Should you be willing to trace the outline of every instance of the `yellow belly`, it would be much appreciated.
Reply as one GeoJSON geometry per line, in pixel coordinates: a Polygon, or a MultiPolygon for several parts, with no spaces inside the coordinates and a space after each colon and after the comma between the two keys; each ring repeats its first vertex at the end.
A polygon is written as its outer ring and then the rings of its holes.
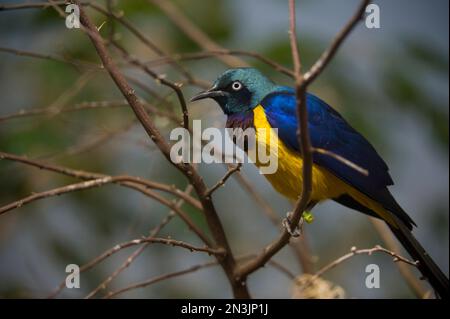
{"type": "MultiPolygon", "coordinates": [[[[302,188],[302,173],[303,163],[302,159],[298,154],[291,150],[277,137],[272,139],[271,144],[268,134],[271,128],[266,118],[264,110],[262,106],[258,106],[253,110],[254,118],[254,124],[256,131],[256,139],[257,145],[264,144],[266,148],[269,143],[272,150],[277,153],[278,161],[278,168],[274,174],[266,174],[265,176],[272,185],[278,192],[291,199],[296,200],[300,196],[302,188]]],[[[388,222],[393,223],[389,213],[380,205],[340,179],[323,167],[314,164],[312,172],[312,188],[311,201],[319,202],[328,199],[336,198],[343,194],[347,194],[365,206],[371,209],[382,217],[388,222]]],[[[259,166],[258,159],[254,163],[259,166]]]]}

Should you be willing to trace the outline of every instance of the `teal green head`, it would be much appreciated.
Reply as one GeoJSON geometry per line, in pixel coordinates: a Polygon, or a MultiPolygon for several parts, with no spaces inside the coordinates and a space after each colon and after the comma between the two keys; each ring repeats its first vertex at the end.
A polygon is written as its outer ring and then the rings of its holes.
{"type": "Polygon", "coordinates": [[[278,87],[273,82],[256,69],[252,68],[234,68],[226,71],[215,81],[211,88],[194,96],[190,101],[194,101],[206,98],[212,98],[219,104],[225,114],[230,115],[238,113],[244,113],[250,111],[258,105],[266,95],[273,91],[278,87]]]}

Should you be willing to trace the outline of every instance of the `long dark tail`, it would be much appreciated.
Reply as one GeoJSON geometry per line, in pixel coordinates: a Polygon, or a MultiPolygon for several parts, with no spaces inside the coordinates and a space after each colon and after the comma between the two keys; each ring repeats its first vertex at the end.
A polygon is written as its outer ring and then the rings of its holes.
{"type": "Polygon", "coordinates": [[[412,257],[413,259],[418,261],[418,268],[424,277],[428,280],[439,296],[444,299],[448,299],[449,293],[449,280],[429,255],[427,252],[415,238],[410,230],[406,227],[402,221],[398,220],[397,222],[398,228],[395,227],[388,224],[391,230],[404,247],[412,257]]]}
{"type": "MultiPolygon", "coordinates": [[[[417,240],[416,240],[411,231],[413,222],[410,218],[395,201],[392,196],[392,200],[395,205],[395,210],[398,215],[392,213],[391,216],[399,227],[396,227],[387,223],[391,230],[413,259],[419,261],[418,268],[422,274],[429,282],[439,296],[444,299],[448,299],[449,295],[449,280],[417,240]]],[[[343,195],[334,199],[334,200],[343,205],[374,217],[380,218],[380,214],[378,214],[366,207],[348,195],[343,195]]]]}

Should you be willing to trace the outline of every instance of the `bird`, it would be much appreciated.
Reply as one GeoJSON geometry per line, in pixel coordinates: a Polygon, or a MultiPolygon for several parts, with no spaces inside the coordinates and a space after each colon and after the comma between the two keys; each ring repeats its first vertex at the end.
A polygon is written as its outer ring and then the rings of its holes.
{"type": "MultiPolygon", "coordinates": [[[[363,174],[334,156],[317,152],[313,152],[312,187],[308,210],[312,209],[317,204],[327,200],[332,200],[351,209],[384,220],[389,227],[408,252],[417,262],[418,268],[441,298],[448,298],[449,282],[447,277],[415,238],[412,231],[416,224],[398,203],[388,189],[393,183],[387,164],[367,139],[353,128],[335,109],[314,94],[306,92],[306,100],[308,128],[311,146],[337,155],[367,170],[368,174],[363,174]]],[[[303,160],[296,132],[298,127],[296,94],[293,88],[276,84],[257,69],[249,67],[228,69],[220,75],[210,88],[193,96],[191,102],[211,98],[218,104],[227,118],[226,127],[231,129],[242,128],[251,128],[255,130],[257,143],[268,143],[259,131],[276,128],[278,166],[275,173],[264,175],[277,191],[291,200],[297,200],[301,193],[303,160]]]]}

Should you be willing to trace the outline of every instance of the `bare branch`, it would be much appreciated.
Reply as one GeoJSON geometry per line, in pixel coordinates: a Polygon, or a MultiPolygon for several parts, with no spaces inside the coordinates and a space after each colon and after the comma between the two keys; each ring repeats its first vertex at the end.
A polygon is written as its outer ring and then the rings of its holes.
{"type": "MultiPolygon", "coordinates": [[[[308,74],[314,74],[314,76],[309,75],[309,81],[307,82],[301,72],[301,64],[296,35],[295,8],[295,0],[289,0],[290,22],[290,40],[294,65],[295,80],[296,88],[295,88],[297,104],[297,116],[299,127],[297,134],[299,144],[301,147],[301,151],[303,163],[303,169],[302,188],[300,197],[297,201],[290,222],[292,231],[298,224],[304,211],[309,203],[312,187],[312,148],[309,135],[308,124],[308,117],[306,103],[306,89],[311,82],[323,69],[327,63],[317,70],[308,74]]],[[[253,272],[264,265],[274,255],[288,243],[291,236],[289,232],[285,229],[278,239],[269,245],[254,259],[241,266],[236,273],[238,278],[242,278],[253,272]]],[[[343,31],[339,33],[334,42],[337,48],[342,41],[347,37],[350,32],[356,25],[356,23],[350,23],[343,31]]],[[[333,53],[325,60],[328,61],[332,59],[333,53]]]]}
{"type": "Polygon", "coordinates": [[[192,252],[205,252],[211,255],[221,255],[226,254],[224,250],[220,248],[216,249],[207,247],[197,247],[185,242],[168,238],[158,238],[152,236],[146,237],[140,239],[136,239],[122,245],[129,247],[135,245],[139,245],[143,243],[156,243],[163,244],[171,246],[175,246],[184,248],[192,252]]]}
{"type": "Polygon", "coordinates": [[[366,6],[372,1],[368,0],[363,0],[357,10],[357,11],[344,27],[334,39],[330,46],[321,56],[314,64],[309,71],[305,73],[304,78],[304,85],[309,85],[325,68],[332,59],[339,48],[344,41],[349,35],[359,22],[363,19],[366,6]]]}
{"type": "Polygon", "coordinates": [[[70,156],[74,156],[94,150],[98,150],[102,146],[104,146],[114,138],[129,131],[137,122],[134,117],[132,120],[117,128],[113,130],[108,130],[104,133],[98,136],[95,136],[92,140],[80,142],[74,145],[70,146],[66,149],[56,153],[44,156],[41,156],[38,158],[43,159],[43,158],[53,160],[62,158],[70,156]]]}
{"type": "Polygon", "coordinates": [[[172,59],[179,61],[197,60],[225,55],[236,56],[244,56],[251,57],[271,67],[275,70],[292,78],[294,78],[294,74],[291,70],[272,60],[258,53],[250,51],[221,49],[222,50],[214,50],[198,52],[188,53],[182,53],[174,55],[170,57],[163,57],[154,59],[145,63],[149,66],[156,66],[167,63],[172,59]]]}
{"type": "Polygon", "coordinates": [[[168,101],[161,96],[156,90],[152,89],[148,84],[143,82],[135,77],[124,74],[124,77],[131,83],[135,85],[145,92],[151,97],[156,99],[158,102],[163,103],[168,103],[168,101]]]}
{"type": "Polygon", "coordinates": [[[380,252],[388,255],[392,257],[394,262],[400,262],[405,263],[412,266],[417,267],[417,262],[408,259],[401,256],[394,252],[382,247],[378,245],[374,247],[367,249],[358,249],[355,247],[351,247],[351,252],[335,260],[322,268],[307,281],[311,283],[325,273],[334,268],[345,261],[357,255],[361,255],[365,254],[367,255],[371,255],[376,252],[380,252]]]}
{"type": "Polygon", "coordinates": [[[296,29],[296,19],[295,4],[295,0],[289,0],[289,20],[290,24],[289,29],[290,44],[291,48],[291,53],[293,61],[294,71],[294,79],[299,83],[302,79],[301,67],[301,63],[297,40],[296,29]]]}
{"type": "MultiPolygon", "coordinates": [[[[299,124],[299,128],[297,130],[297,137],[301,150],[303,165],[303,173],[301,195],[295,206],[292,217],[291,224],[291,231],[293,231],[298,224],[303,213],[309,203],[312,190],[312,169],[313,161],[311,148],[312,149],[309,133],[308,124],[308,112],[306,102],[306,86],[303,85],[303,76],[301,72],[301,64],[297,41],[296,30],[295,0],[289,0],[290,22],[290,38],[295,76],[295,87],[297,106],[297,120],[299,124]]],[[[289,235],[289,232],[285,231],[286,235],[289,235]]],[[[289,237],[285,240],[289,241],[289,237]]]]}
{"type": "Polygon", "coordinates": [[[114,22],[114,18],[110,15],[113,15],[114,8],[114,4],[115,4],[114,0],[106,0],[106,7],[107,11],[109,14],[108,19],[108,23],[109,27],[108,28],[108,40],[109,42],[113,41],[116,35],[116,30],[114,22]]]}
{"type": "Polygon", "coordinates": [[[256,191],[251,183],[241,172],[237,172],[237,173],[233,175],[234,177],[241,186],[250,196],[261,208],[263,212],[275,226],[279,226],[281,221],[278,215],[268,202],[261,194],[256,191]]]}
{"type": "MultiPolygon", "coordinates": [[[[107,299],[115,297],[123,293],[136,289],[140,288],[144,288],[150,285],[163,281],[176,277],[195,272],[196,271],[213,266],[218,265],[218,261],[213,261],[202,264],[193,266],[183,270],[169,273],[154,277],[144,281],[136,283],[112,292],[110,292],[104,297],[107,299]]],[[[267,263],[285,275],[290,279],[295,279],[295,275],[291,271],[281,264],[275,261],[271,260],[267,263]]],[[[252,255],[245,255],[237,258],[240,261],[242,261],[252,257],[252,255]]]]}
{"type": "Polygon", "coordinates": [[[106,109],[120,107],[129,106],[125,100],[119,101],[95,101],[78,103],[71,107],[67,107],[63,109],[59,108],[55,106],[42,108],[23,109],[16,113],[0,116],[0,122],[13,119],[36,116],[43,115],[60,115],[58,114],[73,112],[85,110],[100,109],[106,109]]]}
{"type": "Polygon", "coordinates": [[[181,87],[181,83],[175,83],[168,80],[165,77],[158,74],[152,70],[143,63],[136,58],[129,55],[127,51],[121,46],[117,42],[113,42],[113,45],[122,53],[123,57],[127,60],[132,64],[140,68],[157,82],[172,89],[176,94],[180,104],[182,110],[183,118],[183,125],[185,129],[189,130],[189,114],[187,109],[187,105],[182,92],[181,87]]]}
{"type": "MultiPolygon", "coordinates": [[[[136,250],[126,259],[124,263],[109,276],[90,293],[88,295],[86,298],[93,297],[97,293],[102,290],[106,289],[109,283],[134,262],[151,243],[147,242],[136,250]]],[[[175,215],[175,211],[171,210],[164,220],[162,220],[160,224],[151,231],[148,237],[151,238],[155,237],[172,219],[175,215]]],[[[185,194],[190,194],[193,188],[192,185],[188,185],[185,190],[185,194]]],[[[185,200],[179,199],[175,205],[180,209],[183,204],[185,200]]]]}
{"type": "MultiPolygon", "coordinates": [[[[67,5],[67,1],[65,0],[63,1],[53,1],[52,3],[46,2],[41,2],[29,3],[29,2],[18,4],[0,4],[0,11],[14,10],[27,9],[35,9],[40,8],[45,9],[54,5],[67,5]]],[[[80,1],[81,6],[89,3],[89,1],[80,1]]]]}
{"type": "Polygon", "coordinates": [[[78,71],[80,67],[91,69],[103,69],[103,66],[93,63],[84,61],[67,59],[56,55],[48,54],[44,54],[33,52],[22,50],[14,49],[12,48],[0,47],[0,52],[8,53],[20,56],[24,56],[53,61],[71,65],[75,67],[78,71]]]}
{"type": "MultiPolygon", "coordinates": [[[[100,263],[112,255],[123,249],[123,247],[117,245],[112,248],[104,252],[87,263],[80,267],[80,273],[84,272],[92,268],[100,263]]],[[[123,265],[116,271],[110,276],[111,278],[114,274],[118,275],[122,271],[138,257],[151,243],[145,243],[131,254],[126,260],[126,264],[123,265]]],[[[149,237],[156,236],[176,215],[175,211],[171,210],[167,216],[153,229],[149,233],[149,237]]],[[[52,293],[47,298],[54,298],[66,287],[65,278],[52,293]]],[[[179,209],[184,201],[181,199],[177,201],[176,205],[179,209]]],[[[185,191],[188,195],[192,188],[190,184],[185,191]]]]}
{"type": "Polygon", "coordinates": [[[155,283],[160,282],[172,278],[180,276],[194,272],[198,270],[213,266],[218,265],[218,261],[212,261],[200,265],[196,265],[180,271],[172,272],[155,277],[145,281],[140,282],[112,292],[109,292],[104,298],[108,299],[112,298],[118,295],[134,289],[143,288],[155,283]]]}
{"type": "Polygon", "coordinates": [[[292,280],[296,278],[296,275],[285,266],[280,263],[276,261],[271,259],[268,263],[270,265],[274,268],[278,270],[282,273],[285,274],[286,277],[292,280]]]}
{"type": "MultiPolygon", "coordinates": [[[[164,238],[147,237],[142,239],[137,239],[124,243],[117,245],[118,250],[128,247],[145,243],[159,243],[168,245],[181,247],[189,250],[192,252],[197,251],[201,252],[205,252],[211,255],[222,255],[227,252],[222,249],[214,249],[206,247],[197,247],[182,241],[164,238]]],[[[103,290],[110,281],[117,276],[117,274],[121,271],[122,267],[126,267],[132,262],[131,258],[134,254],[126,260],[125,266],[123,266],[117,270],[115,272],[99,285],[85,297],[87,299],[91,298],[97,294],[101,290],[103,290]]]]}
{"type": "MultiPolygon", "coordinates": [[[[130,180],[129,176],[118,176],[114,177],[108,176],[103,177],[57,188],[47,191],[33,194],[27,197],[4,206],[0,208],[0,215],[9,211],[23,206],[37,200],[49,197],[57,196],[63,194],[86,189],[92,188],[119,181],[128,181],[130,180]]],[[[147,186],[143,188],[132,184],[131,187],[136,189],[150,197],[155,199],[166,206],[177,212],[177,213],[193,232],[197,234],[202,241],[208,246],[212,246],[209,240],[203,233],[182,210],[169,200],[147,189],[147,186]]],[[[191,199],[185,193],[180,191],[180,197],[184,199],[191,199]]],[[[131,180],[138,180],[140,179],[131,178],[131,180]]],[[[152,182],[146,184],[150,185],[152,182]]]]}
{"type": "Polygon", "coordinates": [[[320,148],[312,148],[312,152],[323,154],[331,157],[346,165],[351,168],[360,173],[363,175],[368,176],[370,172],[366,169],[365,169],[351,161],[333,152],[320,148]]]}
{"type": "MultiPolygon", "coordinates": [[[[174,24],[184,33],[199,46],[206,50],[222,50],[222,47],[214,41],[191,21],[188,17],[171,2],[162,0],[150,0],[148,1],[159,7],[174,24]]],[[[225,56],[220,58],[224,63],[231,67],[238,67],[249,66],[246,62],[242,60],[232,56],[225,56]]]]}
{"type": "MultiPolygon", "coordinates": [[[[175,211],[193,232],[208,246],[212,246],[209,239],[195,224],[188,215],[179,208],[174,203],[169,200],[150,190],[149,188],[153,188],[173,193],[178,195],[188,203],[195,205],[195,200],[184,192],[175,187],[153,182],[136,177],[128,176],[118,176],[114,177],[106,175],[71,169],[42,163],[37,161],[31,160],[18,156],[0,152],[0,159],[7,159],[27,164],[51,171],[86,180],[100,179],[110,180],[111,183],[116,182],[123,186],[134,189],[155,200],[175,211]]],[[[19,207],[16,205],[21,203],[19,201],[12,204],[2,207],[9,210],[19,207]]],[[[47,195],[41,198],[49,197],[47,195]]],[[[197,207],[200,208],[201,204],[197,207]]]]}
{"type": "MultiPolygon", "coordinates": [[[[149,236],[120,244],[107,251],[82,267],[83,271],[91,268],[118,251],[131,246],[140,245],[121,266],[87,296],[92,297],[102,290],[140,255],[149,244],[156,243],[178,246],[191,250],[212,253],[218,261],[195,266],[185,270],[160,276],[107,294],[107,299],[121,293],[217,264],[222,266],[232,287],[235,298],[250,298],[246,285],[246,277],[267,263],[293,278],[290,270],[270,259],[280,250],[289,243],[292,233],[286,229],[258,255],[245,258],[243,266],[239,266],[234,258],[222,225],[211,199],[211,194],[224,184],[234,173],[244,188],[252,190],[239,173],[241,165],[229,166],[225,176],[208,189],[194,165],[174,162],[170,160],[170,145],[162,136],[149,114],[165,116],[175,123],[179,122],[176,114],[161,110],[141,100],[127,82],[131,82],[160,101],[165,102],[161,95],[148,88],[146,84],[121,73],[117,65],[134,66],[145,72],[159,84],[166,86],[176,94],[183,116],[183,126],[189,130],[189,115],[185,99],[181,88],[183,84],[206,87],[207,83],[192,76],[179,61],[216,57],[232,67],[247,65],[238,56],[252,57],[295,79],[295,87],[299,128],[297,134],[303,161],[303,185],[291,219],[291,231],[299,222],[303,212],[309,203],[312,190],[312,157],[314,152],[330,156],[361,173],[367,175],[368,171],[343,157],[323,149],[313,148],[309,138],[306,102],[306,89],[321,73],[332,59],[339,47],[364,15],[364,9],[371,0],[363,0],[357,12],[335,38],[330,46],[308,72],[302,74],[296,34],[295,0],[289,0],[290,24],[290,42],[294,67],[294,72],[258,53],[239,50],[226,50],[212,40],[189,19],[182,11],[169,1],[159,0],[147,0],[160,8],[172,22],[201,47],[208,51],[173,55],[168,55],[120,14],[114,12],[110,0],[107,0],[107,9],[88,1],[76,1],[77,4],[88,4],[95,10],[120,23],[159,57],[151,61],[143,62],[133,56],[114,39],[115,29],[111,28],[106,43],[101,37],[97,29],[87,17],[84,8],[80,6],[82,29],[90,38],[103,64],[99,65],[88,62],[68,60],[55,55],[48,55],[0,47],[1,52],[67,63],[74,66],[107,71],[126,100],[120,105],[107,106],[82,104],[62,109],[54,107],[28,110],[0,117],[0,121],[38,115],[53,115],[86,109],[114,107],[129,105],[152,140],[168,161],[190,181],[187,189],[194,189],[199,200],[175,187],[131,176],[114,176],[74,170],[0,152],[0,159],[8,159],[81,179],[84,181],[35,194],[0,208],[0,214],[40,199],[89,188],[115,183],[138,191],[172,209],[168,216],[149,236]],[[171,219],[176,212],[207,246],[198,247],[168,238],[156,238],[157,234],[171,219]],[[180,208],[185,202],[203,212],[214,240],[213,244],[208,238],[180,208]],[[172,81],[150,68],[167,63],[175,67],[187,80],[179,83],[172,81]],[[104,45],[112,46],[120,52],[124,61],[115,64],[104,45]],[[150,189],[166,192],[179,198],[176,203],[160,195],[150,189]]],[[[63,18],[65,14],[60,7],[65,1],[50,1],[41,3],[5,5],[0,5],[0,10],[53,7],[63,18]]],[[[360,250],[352,249],[351,256],[378,251],[384,252],[405,263],[409,261],[393,252],[378,246],[372,249],[360,250]]],[[[249,192],[277,225],[278,220],[270,206],[264,204],[254,191],[249,192]]],[[[317,276],[351,257],[346,255],[319,271],[317,276]]]]}
{"type": "MultiPolygon", "coordinates": [[[[291,219],[291,231],[293,231],[298,224],[302,215],[308,204],[312,188],[312,156],[308,125],[308,118],[306,104],[306,87],[302,85],[303,78],[301,72],[301,65],[296,36],[295,21],[295,0],[289,0],[290,24],[290,40],[294,67],[296,91],[297,109],[297,119],[300,124],[297,133],[298,141],[301,146],[301,150],[303,163],[303,173],[301,195],[297,201],[291,219]]],[[[285,229],[278,239],[264,249],[262,253],[239,269],[238,276],[245,277],[264,265],[275,254],[285,246],[289,242],[291,235],[289,231],[285,229]]]]}
{"type": "MultiPolygon", "coordinates": [[[[127,100],[149,136],[158,147],[166,158],[190,180],[201,202],[210,231],[216,242],[214,248],[223,247],[227,252],[226,256],[218,259],[227,276],[233,290],[234,297],[245,298],[249,298],[249,294],[245,283],[236,279],[234,275],[236,263],[230,247],[221,222],[218,216],[213,203],[210,198],[203,196],[207,188],[202,179],[196,170],[192,165],[182,163],[178,164],[174,163],[170,160],[170,147],[164,140],[132,89],[127,82],[110,57],[100,36],[97,30],[86,15],[83,8],[80,6],[80,18],[81,22],[89,32],[88,34],[97,51],[105,67],[121,92],[127,100]]],[[[181,104],[185,101],[180,89],[173,88],[177,93],[181,104]]],[[[160,78],[156,73],[156,78],[160,78]]]]}
{"type": "MultiPolygon", "coordinates": [[[[153,42],[147,37],[143,34],[135,27],[121,15],[111,12],[92,2],[88,5],[93,8],[99,12],[107,16],[116,20],[126,28],[143,43],[151,50],[159,56],[166,56],[167,54],[153,42]]],[[[172,60],[167,61],[176,68],[183,76],[189,80],[193,79],[191,74],[181,65],[175,60],[171,59],[172,60]]],[[[110,41],[113,41],[114,39],[110,37],[110,41]]]]}
{"type": "Polygon", "coordinates": [[[1,207],[0,208],[0,215],[5,213],[9,211],[23,206],[40,199],[57,196],[67,193],[69,193],[81,190],[88,189],[101,186],[105,184],[112,183],[113,179],[112,177],[105,177],[96,179],[73,184],[68,185],[46,191],[33,194],[22,199],[1,207]]]}
{"type": "MultiPolygon", "coordinates": [[[[412,272],[410,267],[404,263],[397,263],[398,269],[408,285],[418,298],[423,298],[425,299],[428,293],[423,284],[412,272]]],[[[400,254],[401,248],[398,243],[394,238],[392,233],[383,221],[372,217],[368,217],[373,226],[380,236],[387,248],[391,251],[397,254],[400,254]]]]}
{"type": "Polygon", "coordinates": [[[242,165],[241,163],[238,163],[236,166],[229,168],[224,177],[220,179],[217,183],[205,192],[205,195],[206,197],[211,196],[212,193],[225,184],[225,183],[233,174],[241,169],[242,165]]]}
{"type": "Polygon", "coordinates": [[[147,188],[154,189],[167,192],[184,199],[188,203],[197,209],[201,210],[202,208],[201,204],[195,199],[187,195],[182,191],[174,186],[156,182],[137,177],[126,175],[112,177],[108,175],[79,170],[76,170],[61,166],[53,165],[19,156],[3,152],[0,152],[0,160],[2,159],[9,160],[29,165],[50,171],[85,180],[109,178],[111,183],[117,183],[128,187],[131,183],[141,185],[147,188]]]}

